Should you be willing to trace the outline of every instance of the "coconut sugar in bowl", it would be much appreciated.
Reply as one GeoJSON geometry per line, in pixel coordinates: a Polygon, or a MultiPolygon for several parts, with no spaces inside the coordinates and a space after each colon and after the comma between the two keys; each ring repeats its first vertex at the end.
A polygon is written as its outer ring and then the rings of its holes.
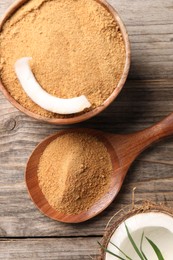
{"type": "Polygon", "coordinates": [[[127,32],[117,12],[104,0],[51,0],[47,1],[43,0],[21,0],[15,2],[8,10],[0,22],[0,89],[8,100],[18,109],[33,118],[55,124],[72,124],[86,120],[96,115],[105,109],[117,96],[121,90],[126,80],[129,71],[130,63],[130,46],[127,32]]]}

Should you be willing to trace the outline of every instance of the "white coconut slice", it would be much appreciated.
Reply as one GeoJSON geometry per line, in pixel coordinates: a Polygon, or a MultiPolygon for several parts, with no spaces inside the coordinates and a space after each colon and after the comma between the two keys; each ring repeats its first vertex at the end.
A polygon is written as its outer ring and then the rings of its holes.
{"type": "MultiPolygon", "coordinates": [[[[121,223],[118,227],[114,232],[110,240],[114,244],[117,246],[132,259],[136,260],[140,259],[135,251],[132,246],[127,235],[125,224],[126,223],[130,233],[139,249],[140,247],[140,243],[143,231],[144,231],[144,236],[147,237],[155,243],[162,253],[165,260],[173,260],[173,217],[170,216],[164,213],[154,212],[149,212],[147,213],[141,213],[133,216],[125,220],[125,222],[121,223]]],[[[148,260],[158,260],[157,256],[149,243],[145,238],[143,241],[143,250],[148,260]]],[[[119,256],[125,259],[124,255],[109,242],[108,245],[108,249],[119,256]]],[[[116,257],[106,253],[105,260],[115,260],[116,257]]]]}
{"type": "Polygon", "coordinates": [[[32,58],[30,57],[25,57],[16,61],[15,66],[15,70],[17,77],[21,84],[23,89],[33,102],[34,102],[38,105],[46,110],[50,111],[54,113],[63,114],[72,114],[81,112],[85,109],[90,107],[91,105],[87,98],[83,95],[79,97],[76,97],[68,99],[64,99],[53,96],[46,92],[39,84],[35,78],[30,67],[29,62],[32,58]]]}

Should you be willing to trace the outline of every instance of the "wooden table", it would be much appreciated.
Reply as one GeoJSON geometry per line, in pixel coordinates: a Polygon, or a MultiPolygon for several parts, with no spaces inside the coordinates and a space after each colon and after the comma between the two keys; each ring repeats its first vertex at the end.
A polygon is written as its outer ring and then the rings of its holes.
{"type": "MultiPolygon", "coordinates": [[[[131,195],[133,187],[137,187],[136,192],[136,200],[145,199],[160,203],[161,201],[173,208],[173,138],[169,138],[153,146],[142,154],[135,162],[131,168],[119,195],[107,210],[94,219],[82,224],[71,225],[56,222],[45,217],[37,210],[27,194],[24,179],[25,166],[30,153],[39,142],[50,134],[65,128],[38,122],[17,111],[0,93],[0,260],[11,259],[15,260],[22,259],[38,260],[42,259],[47,260],[52,259],[65,260],[90,259],[98,254],[97,242],[103,234],[106,224],[112,215],[125,206],[131,204],[131,195]]],[[[127,133],[147,127],[160,120],[173,110],[173,0],[144,0],[110,0],[111,4],[118,10],[126,25],[130,36],[132,51],[132,62],[131,71],[126,85],[116,101],[102,114],[86,122],[78,125],[78,127],[91,127],[115,133],[127,133]]],[[[1,15],[14,0],[0,0],[0,13],[1,15]]]]}

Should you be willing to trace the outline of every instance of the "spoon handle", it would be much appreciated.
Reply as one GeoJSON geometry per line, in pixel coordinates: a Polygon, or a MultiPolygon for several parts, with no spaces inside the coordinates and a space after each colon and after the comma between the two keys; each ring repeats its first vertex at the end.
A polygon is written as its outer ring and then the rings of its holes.
{"type": "Polygon", "coordinates": [[[111,142],[119,158],[121,164],[124,165],[131,164],[139,154],[147,148],[153,143],[158,141],[163,138],[169,136],[173,134],[173,113],[171,113],[171,114],[158,123],[146,129],[132,134],[122,135],[109,135],[108,138],[111,142]]]}
{"type": "Polygon", "coordinates": [[[146,140],[145,139],[146,143],[147,141],[146,146],[144,144],[144,148],[146,148],[148,142],[149,145],[156,141],[157,141],[165,137],[169,136],[173,134],[173,113],[172,113],[165,118],[159,122],[152,126],[138,133],[140,135],[141,133],[146,140]]]}

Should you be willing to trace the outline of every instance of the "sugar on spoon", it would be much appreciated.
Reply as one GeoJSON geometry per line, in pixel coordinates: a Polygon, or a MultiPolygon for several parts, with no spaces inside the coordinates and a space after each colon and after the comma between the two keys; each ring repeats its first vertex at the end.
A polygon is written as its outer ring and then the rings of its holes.
{"type": "Polygon", "coordinates": [[[123,135],[106,133],[97,130],[91,129],[70,129],[62,131],[50,136],[44,140],[36,147],[28,161],[26,168],[25,179],[29,194],[33,201],[41,212],[47,216],[51,218],[62,222],[73,223],[77,223],[85,221],[97,215],[109,206],[114,199],[117,195],[122,185],[129,168],[133,162],[139,154],[153,143],[163,138],[173,134],[173,113],[172,113],[162,121],[149,128],[135,133],[123,135]],[[107,193],[96,203],[88,210],[77,215],[66,215],[59,212],[51,207],[48,202],[45,198],[38,184],[37,171],[39,161],[42,154],[47,145],[60,136],[70,132],[84,132],[91,135],[95,136],[104,143],[111,157],[112,162],[113,170],[110,187],[107,193]]]}

